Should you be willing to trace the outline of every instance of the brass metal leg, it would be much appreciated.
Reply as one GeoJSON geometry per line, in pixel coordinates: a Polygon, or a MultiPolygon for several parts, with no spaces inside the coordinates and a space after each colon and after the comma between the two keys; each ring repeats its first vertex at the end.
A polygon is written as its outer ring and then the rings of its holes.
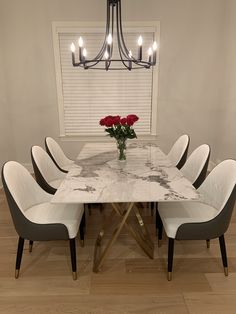
{"type": "Polygon", "coordinates": [[[98,272],[100,269],[106,257],[109,250],[117,238],[121,231],[124,225],[130,233],[134,238],[145,253],[151,258],[153,258],[154,252],[154,245],[150,237],[147,229],[144,223],[141,215],[138,208],[133,203],[129,203],[127,208],[125,211],[121,206],[121,205],[117,203],[112,203],[113,210],[111,216],[112,218],[116,212],[120,218],[120,223],[116,227],[111,238],[103,251],[101,250],[102,240],[104,236],[106,227],[112,225],[111,224],[111,220],[109,219],[107,226],[104,226],[100,232],[96,241],[95,247],[94,260],[94,266],[93,268],[94,272],[98,272]],[[133,209],[137,220],[135,227],[130,223],[128,219],[130,214],[133,209]]]}
{"type": "Polygon", "coordinates": [[[101,247],[103,236],[104,238],[105,230],[103,229],[101,230],[96,241],[95,247],[94,260],[93,272],[98,272],[100,269],[104,261],[109,250],[117,238],[121,231],[124,225],[124,224],[128,217],[133,206],[133,203],[130,203],[127,210],[124,211],[120,222],[115,229],[112,236],[107,245],[103,251],[102,253],[101,248],[101,247]]]}

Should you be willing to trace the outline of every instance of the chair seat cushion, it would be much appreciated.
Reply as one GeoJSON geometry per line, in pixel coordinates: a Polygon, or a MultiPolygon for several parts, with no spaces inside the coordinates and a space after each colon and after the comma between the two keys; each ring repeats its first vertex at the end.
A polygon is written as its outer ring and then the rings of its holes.
{"type": "Polygon", "coordinates": [[[162,203],[158,203],[158,211],[162,220],[164,228],[168,237],[172,238],[176,238],[176,233],[180,225],[185,223],[204,222],[212,219],[217,216],[218,210],[211,206],[204,203],[196,202],[164,202],[162,203]]]}
{"type": "Polygon", "coordinates": [[[48,203],[43,203],[33,206],[29,208],[25,211],[25,216],[31,221],[35,223],[42,224],[60,223],[65,225],[68,231],[69,237],[71,239],[76,237],[78,232],[81,220],[84,210],[83,204],[54,204],[47,202],[48,203]]]}

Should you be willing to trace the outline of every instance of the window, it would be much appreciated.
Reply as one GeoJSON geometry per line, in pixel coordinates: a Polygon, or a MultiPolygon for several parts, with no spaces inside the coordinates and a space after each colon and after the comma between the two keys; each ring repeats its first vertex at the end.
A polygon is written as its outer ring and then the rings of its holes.
{"type": "MultiPolygon", "coordinates": [[[[75,24],[60,22],[53,22],[54,47],[56,71],[59,112],[60,132],[60,136],[71,137],[87,137],[104,136],[104,130],[99,125],[99,119],[107,115],[119,115],[123,116],[134,113],[141,118],[135,126],[136,134],[145,136],[156,135],[157,94],[158,78],[158,53],[157,56],[157,65],[151,69],[143,69],[128,71],[118,71],[86,70],[72,66],[70,46],[72,42],[76,43],[79,37],[82,36],[88,53],[88,58],[96,55],[102,44],[104,37],[104,28],[98,25],[86,24],[75,24]]],[[[153,42],[154,38],[159,42],[159,22],[152,25],[144,23],[137,28],[134,24],[124,25],[124,33],[127,46],[135,53],[137,49],[137,39],[140,34],[144,37],[143,52],[143,59],[149,45],[153,42]]]]}

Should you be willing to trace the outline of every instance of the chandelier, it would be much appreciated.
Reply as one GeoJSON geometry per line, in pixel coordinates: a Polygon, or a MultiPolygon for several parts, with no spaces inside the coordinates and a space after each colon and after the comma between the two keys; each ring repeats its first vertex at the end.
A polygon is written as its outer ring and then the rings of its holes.
{"type": "Polygon", "coordinates": [[[101,49],[95,57],[91,59],[87,59],[87,52],[82,37],[79,37],[78,42],[78,62],[76,59],[76,47],[74,43],[71,44],[72,58],[72,63],[74,67],[82,67],[86,69],[115,70],[125,70],[140,69],[144,68],[148,69],[156,64],[156,56],[157,44],[155,40],[150,48],[149,46],[147,60],[143,60],[143,41],[142,36],[138,37],[137,55],[136,59],[133,55],[132,51],[128,49],[125,43],[122,27],[121,8],[121,0],[107,0],[107,16],[105,36],[101,49]],[[114,39],[113,35],[116,35],[116,46],[118,53],[118,57],[113,58],[114,46],[113,48],[114,39]],[[112,65],[116,64],[116,66],[112,65]]]}

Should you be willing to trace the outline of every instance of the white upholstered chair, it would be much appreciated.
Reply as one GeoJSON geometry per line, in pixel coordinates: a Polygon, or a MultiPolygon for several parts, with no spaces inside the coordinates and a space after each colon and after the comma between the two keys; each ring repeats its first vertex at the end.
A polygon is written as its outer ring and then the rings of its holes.
{"type": "Polygon", "coordinates": [[[187,158],[188,150],[190,139],[188,135],[184,134],[178,138],[172,147],[167,155],[167,156],[169,159],[173,164],[175,166],[179,169],[183,167],[184,163],[185,163],[187,158]]]}
{"type": "MultiPolygon", "coordinates": [[[[36,181],[40,186],[43,189],[48,193],[55,194],[58,188],[66,176],[66,173],[62,171],[58,168],[45,150],[39,146],[33,146],[31,149],[31,158],[35,176],[36,181]]],[[[80,235],[81,245],[84,246],[84,231],[86,222],[85,221],[85,212],[82,218],[80,229],[80,235]]]]}
{"type": "MultiPolygon", "coordinates": [[[[230,221],[235,202],[236,186],[236,160],[225,160],[216,166],[198,189],[201,195],[201,201],[197,202],[192,201],[184,202],[167,202],[159,203],[158,211],[166,233],[168,238],[168,279],[171,280],[172,269],[174,248],[174,240],[205,240],[219,238],[221,252],[225,275],[228,275],[227,257],[224,237],[224,233],[227,231],[230,221]]],[[[162,228],[161,224],[159,227],[162,228]]]]}
{"type": "MultiPolygon", "coordinates": [[[[183,166],[180,170],[184,175],[192,184],[195,188],[198,188],[202,183],[205,180],[207,172],[210,155],[210,149],[209,145],[205,144],[203,144],[195,149],[188,158],[184,165],[183,166]]],[[[159,223],[160,217],[158,211],[158,203],[156,203],[156,227],[158,235],[158,244],[162,238],[162,230],[159,228],[158,230],[158,225],[160,225],[160,221],[159,223]]],[[[209,241],[207,241],[207,245],[209,246],[209,241]]]]}
{"type": "Polygon", "coordinates": [[[36,180],[41,187],[42,188],[47,192],[51,194],[55,194],[56,191],[65,177],[66,177],[66,173],[59,170],[46,151],[45,151],[39,146],[33,146],[31,149],[31,158],[36,180]]]}
{"type": "Polygon", "coordinates": [[[205,144],[203,144],[196,148],[191,154],[183,166],[180,170],[184,175],[192,184],[195,188],[198,188],[202,183],[205,180],[207,172],[210,155],[210,149],[209,145],[205,144]]]}
{"type": "Polygon", "coordinates": [[[52,159],[53,161],[60,170],[64,172],[67,172],[74,163],[74,161],[70,159],[65,155],[63,151],[59,145],[54,139],[50,137],[46,137],[45,140],[45,147],[47,152],[52,159]]]}
{"type": "Polygon", "coordinates": [[[70,246],[72,270],[73,274],[73,279],[77,279],[76,254],[76,244],[75,239],[77,235],[82,217],[84,212],[83,204],[54,204],[50,203],[52,196],[43,190],[24,167],[18,163],[13,161],[9,161],[2,167],[2,180],[9,207],[15,228],[19,236],[17,255],[16,260],[15,277],[18,278],[19,274],[24,244],[25,239],[29,240],[33,245],[33,241],[66,240],[69,240],[70,246]]]}

